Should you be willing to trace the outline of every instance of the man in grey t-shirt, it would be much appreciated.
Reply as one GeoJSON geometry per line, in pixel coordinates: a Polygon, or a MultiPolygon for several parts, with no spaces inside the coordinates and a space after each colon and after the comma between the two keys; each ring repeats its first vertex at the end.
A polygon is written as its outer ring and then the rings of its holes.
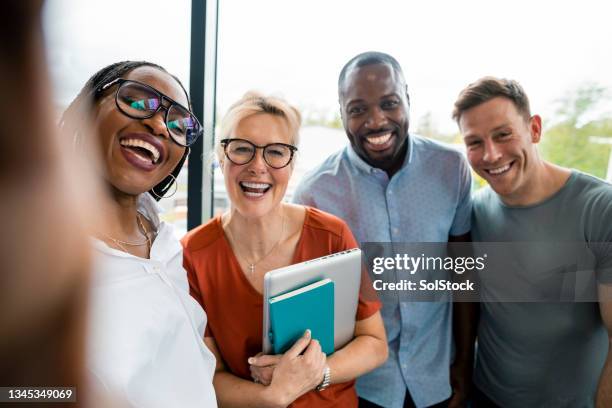
{"type": "MultiPolygon", "coordinates": [[[[593,256],[589,267],[594,273],[599,302],[515,303],[505,302],[481,303],[477,360],[474,380],[476,387],[474,407],[575,407],[612,406],[612,358],[609,352],[612,329],[612,256],[607,247],[597,243],[612,243],[612,185],[589,175],[554,165],[541,159],[536,148],[542,133],[541,117],[530,113],[528,98],[516,81],[485,77],[470,85],[460,93],[453,113],[464,139],[468,160],[475,171],[489,183],[474,199],[473,237],[478,242],[534,242],[533,246],[509,244],[507,248],[518,261],[504,269],[504,279],[519,279],[528,270],[530,280],[560,287],[564,278],[562,273],[551,276],[550,271],[558,262],[558,258],[548,251],[538,250],[536,242],[582,243],[592,248],[593,256]]],[[[482,275],[483,292],[487,290],[487,277],[482,275]]]]}

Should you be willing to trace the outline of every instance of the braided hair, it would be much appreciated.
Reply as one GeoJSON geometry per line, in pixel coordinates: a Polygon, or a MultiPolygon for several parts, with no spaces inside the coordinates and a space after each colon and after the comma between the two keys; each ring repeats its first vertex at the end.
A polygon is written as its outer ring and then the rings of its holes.
{"type": "MultiPolygon", "coordinates": [[[[63,113],[59,123],[60,128],[67,134],[73,135],[75,145],[82,143],[81,139],[83,132],[83,127],[89,125],[93,107],[103,96],[104,92],[101,88],[106,84],[124,76],[133,70],[139,67],[146,66],[155,68],[173,77],[184,91],[188,101],[189,109],[191,109],[191,104],[188,93],[179,79],[175,76],[169,73],[162,67],[156,64],[145,61],[122,61],[107,66],[101,69],[90,77],[78,94],[63,113]]],[[[190,151],[189,147],[187,147],[184,154],[177,165],[168,176],[150,190],[148,191],[157,202],[171,188],[172,184],[176,179],[190,151]]]]}

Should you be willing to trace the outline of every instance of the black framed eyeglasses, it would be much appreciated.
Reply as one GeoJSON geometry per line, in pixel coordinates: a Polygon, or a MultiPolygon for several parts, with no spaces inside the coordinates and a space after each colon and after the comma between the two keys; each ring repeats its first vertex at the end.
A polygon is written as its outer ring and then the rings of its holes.
{"type": "Polygon", "coordinates": [[[229,161],[237,165],[244,165],[252,161],[255,156],[257,149],[263,149],[263,157],[266,164],[272,168],[277,169],[284,168],[292,161],[294,154],[298,149],[295,146],[283,143],[273,143],[262,146],[258,146],[247,140],[236,138],[229,138],[219,141],[223,147],[225,155],[229,161]]]}
{"type": "Polygon", "coordinates": [[[171,137],[177,144],[187,147],[193,144],[203,133],[202,125],[191,111],[149,85],[136,81],[119,78],[100,87],[99,92],[103,91],[114,85],[118,85],[115,97],[116,105],[120,112],[133,119],[144,119],[153,117],[161,109],[165,110],[164,122],[171,137]]]}

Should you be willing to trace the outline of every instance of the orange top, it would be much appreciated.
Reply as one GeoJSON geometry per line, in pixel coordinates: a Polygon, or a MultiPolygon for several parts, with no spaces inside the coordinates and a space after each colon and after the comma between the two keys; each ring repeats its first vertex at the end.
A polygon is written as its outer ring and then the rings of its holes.
{"type": "MultiPolygon", "coordinates": [[[[204,308],[209,318],[205,336],[214,338],[227,369],[236,376],[251,380],[247,359],[262,351],[263,300],[261,294],[257,292],[244,275],[224,233],[220,217],[216,217],[207,223],[189,232],[182,240],[184,251],[184,266],[187,270],[191,294],[204,308]]],[[[297,263],[354,248],[358,246],[348,226],[340,219],[332,215],[306,206],[306,215],[300,238],[297,244],[292,263],[297,263]]],[[[356,407],[358,402],[353,380],[339,384],[334,384],[322,392],[312,391],[297,399],[290,407],[356,407]]],[[[357,309],[357,321],[371,316],[380,309],[381,304],[377,299],[365,298],[362,288],[357,309]]]]}

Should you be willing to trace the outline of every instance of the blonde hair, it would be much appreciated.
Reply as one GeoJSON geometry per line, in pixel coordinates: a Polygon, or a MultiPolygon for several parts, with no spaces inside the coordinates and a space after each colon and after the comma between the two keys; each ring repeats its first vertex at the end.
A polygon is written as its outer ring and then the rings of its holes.
{"type": "Polygon", "coordinates": [[[290,143],[297,147],[299,144],[299,129],[301,125],[301,115],[297,108],[296,108],[280,97],[274,96],[267,96],[255,91],[249,91],[229,108],[222,121],[219,133],[215,145],[215,151],[218,161],[221,162],[224,157],[223,147],[220,143],[220,140],[228,138],[237,125],[244,119],[255,114],[262,113],[267,113],[284,118],[288,126],[290,135],[290,143]]]}

